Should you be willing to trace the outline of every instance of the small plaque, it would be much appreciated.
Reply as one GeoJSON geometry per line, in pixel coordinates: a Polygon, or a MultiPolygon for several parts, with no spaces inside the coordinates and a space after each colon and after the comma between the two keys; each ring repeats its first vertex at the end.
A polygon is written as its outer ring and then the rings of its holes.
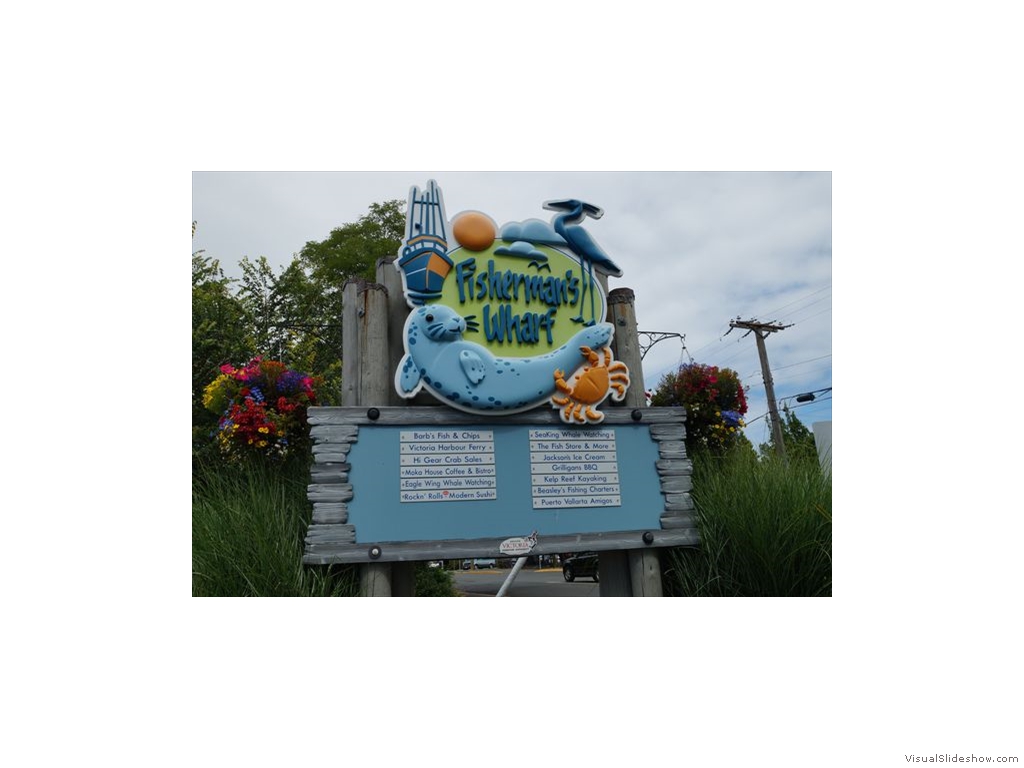
{"type": "Polygon", "coordinates": [[[536,530],[529,537],[515,537],[504,540],[499,546],[499,551],[503,554],[509,556],[521,556],[529,554],[537,544],[538,536],[536,530]]]}

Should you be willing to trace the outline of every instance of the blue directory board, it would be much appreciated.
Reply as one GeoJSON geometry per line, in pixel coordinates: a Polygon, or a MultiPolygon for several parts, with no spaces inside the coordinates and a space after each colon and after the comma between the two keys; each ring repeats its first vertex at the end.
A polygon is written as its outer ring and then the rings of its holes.
{"type": "Polygon", "coordinates": [[[355,543],[391,541],[423,541],[503,537],[537,532],[540,536],[607,532],[659,527],[664,501],[656,468],[658,449],[645,424],[568,429],[558,426],[481,424],[469,426],[384,426],[362,429],[349,454],[350,476],[355,493],[348,505],[349,521],[355,528],[355,543]]]}
{"type": "Polygon", "coordinates": [[[321,564],[538,554],[695,545],[699,540],[689,495],[692,466],[685,454],[683,409],[610,409],[601,424],[567,426],[554,411],[537,411],[500,418],[463,413],[435,407],[323,407],[309,409],[314,458],[308,495],[313,504],[313,520],[307,532],[303,562],[321,564]]]}

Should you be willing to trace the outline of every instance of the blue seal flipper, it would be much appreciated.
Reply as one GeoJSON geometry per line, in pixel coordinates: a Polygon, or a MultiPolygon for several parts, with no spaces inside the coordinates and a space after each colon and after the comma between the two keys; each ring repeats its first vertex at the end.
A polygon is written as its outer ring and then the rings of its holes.
{"type": "Polygon", "coordinates": [[[473,351],[463,350],[459,356],[461,366],[468,379],[475,385],[480,383],[484,378],[486,373],[486,369],[483,361],[479,354],[473,351]]]}
{"type": "Polygon", "coordinates": [[[420,384],[421,378],[421,374],[419,369],[410,355],[406,354],[401,361],[398,370],[398,374],[396,378],[396,382],[399,392],[407,397],[412,395],[416,391],[420,384]]]}

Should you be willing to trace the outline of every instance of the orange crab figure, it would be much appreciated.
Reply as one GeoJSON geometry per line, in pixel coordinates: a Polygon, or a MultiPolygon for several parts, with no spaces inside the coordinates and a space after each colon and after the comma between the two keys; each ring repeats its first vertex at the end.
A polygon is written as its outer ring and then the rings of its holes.
{"type": "Polygon", "coordinates": [[[587,362],[566,381],[562,370],[554,371],[555,386],[565,396],[553,395],[550,400],[552,406],[561,409],[561,418],[564,423],[598,423],[604,420],[604,414],[595,408],[610,395],[614,401],[622,401],[630,384],[628,369],[622,362],[615,361],[611,350],[605,346],[596,351],[585,345],[579,348],[587,362]]]}

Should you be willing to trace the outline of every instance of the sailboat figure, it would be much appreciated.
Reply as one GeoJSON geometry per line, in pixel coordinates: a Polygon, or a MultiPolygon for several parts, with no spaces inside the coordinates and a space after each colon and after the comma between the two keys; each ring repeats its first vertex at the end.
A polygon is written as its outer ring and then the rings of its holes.
{"type": "Polygon", "coordinates": [[[580,314],[570,320],[589,326],[594,324],[596,320],[593,284],[593,263],[597,264],[608,274],[620,278],[623,273],[579,223],[588,217],[598,219],[603,216],[603,210],[593,205],[574,199],[547,201],[543,207],[549,210],[566,211],[555,217],[553,224],[555,231],[564,238],[570,249],[580,259],[581,269],[586,262],[587,277],[582,281],[582,293],[580,299],[580,314]],[[584,323],[583,308],[583,300],[590,282],[590,309],[591,319],[584,323]]]}

